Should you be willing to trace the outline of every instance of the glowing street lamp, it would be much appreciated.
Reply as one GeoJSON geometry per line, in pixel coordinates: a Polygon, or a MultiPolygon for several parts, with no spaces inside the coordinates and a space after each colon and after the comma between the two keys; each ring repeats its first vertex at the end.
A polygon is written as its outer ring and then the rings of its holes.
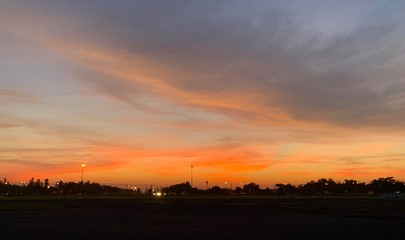
{"type": "Polygon", "coordinates": [[[85,163],[84,165],[83,163],[81,166],[81,182],[83,182],[83,171],[84,167],[86,167],[85,163]]]}
{"type": "Polygon", "coordinates": [[[192,194],[193,184],[193,165],[191,165],[191,187],[190,194],[192,194]]]}
{"type": "Polygon", "coordinates": [[[81,166],[81,180],[80,185],[81,183],[80,188],[79,196],[80,195],[82,195],[83,179],[83,173],[84,167],[86,167],[85,163],[84,165],[83,163],[81,166]]]}
{"type": "Polygon", "coordinates": [[[21,195],[23,195],[23,189],[25,185],[25,183],[23,180],[21,183],[21,195]]]}

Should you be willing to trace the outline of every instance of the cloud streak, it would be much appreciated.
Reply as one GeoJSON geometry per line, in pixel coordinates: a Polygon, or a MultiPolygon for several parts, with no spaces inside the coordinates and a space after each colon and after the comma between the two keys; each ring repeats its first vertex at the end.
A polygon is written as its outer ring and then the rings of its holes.
{"type": "MultiPolygon", "coordinates": [[[[308,34],[301,35],[303,26],[280,10],[270,8],[267,14],[251,8],[253,13],[258,13],[256,23],[252,19],[252,15],[240,13],[230,16],[220,14],[223,9],[223,5],[205,7],[214,11],[208,16],[194,16],[191,22],[185,21],[193,10],[202,15],[206,11],[197,11],[195,5],[183,11],[180,6],[176,12],[176,17],[163,15],[159,20],[167,23],[162,25],[146,19],[138,32],[138,25],[127,26],[127,30],[114,34],[116,43],[111,45],[111,49],[118,50],[117,46],[125,52],[128,59],[116,61],[119,65],[98,61],[95,66],[109,66],[114,69],[123,69],[109,74],[115,75],[114,84],[118,84],[117,79],[125,80],[120,83],[125,86],[126,80],[147,86],[157,93],[184,105],[223,113],[239,118],[251,117],[273,122],[278,118],[299,121],[324,122],[352,127],[361,126],[404,127],[401,120],[405,113],[402,102],[404,89],[402,65],[399,60],[403,57],[404,49],[401,45],[404,34],[404,28],[395,24],[374,22],[373,25],[357,26],[354,30],[342,33],[331,39],[320,42],[315,39],[322,36],[308,34]],[[139,37],[139,31],[150,38],[144,39],[139,37]],[[137,63],[144,72],[129,70],[137,68],[137,63]],[[143,67],[150,63],[154,64],[154,68],[143,67]],[[196,24],[200,31],[192,31],[196,24]],[[122,40],[132,43],[120,45],[122,40]],[[148,79],[144,75],[153,77],[148,79]],[[136,64],[130,64],[135,60],[136,64]]],[[[137,91],[126,88],[116,95],[124,96],[137,95],[137,91]]],[[[119,19],[113,23],[125,26],[124,21],[130,17],[124,15],[123,20],[119,19]]],[[[150,15],[158,15],[152,7],[150,15]]]]}
{"type": "MultiPolygon", "coordinates": [[[[95,85],[100,91],[142,110],[154,109],[142,102],[145,95],[173,101],[177,104],[228,115],[237,119],[250,119],[279,124],[305,121],[352,127],[365,126],[403,129],[402,119],[405,114],[404,102],[403,59],[404,48],[401,43],[405,35],[404,27],[394,20],[382,22],[375,20],[365,23],[367,19],[371,19],[380,12],[375,9],[365,14],[362,25],[353,21],[354,27],[325,38],[325,33],[312,32],[305,29],[306,25],[281,6],[259,2],[246,10],[240,11],[246,5],[242,3],[236,4],[230,11],[225,3],[208,3],[203,5],[196,3],[169,4],[172,11],[162,11],[167,4],[158,5],[134,2],[130,12],[119,7],[110,9],[111,6],[86,4],[83,9],[97,9],[97,13],[89,14],[79,11],[78,20],[71,19],[61,23],[67,26],[65,34],[77,36],[75,45],[67,45],[71,40],[63,42],[51,25],[45,32],[46,44],[55,44],[66,49],[66,54],[72,53],[73,60],[80,63],[78,77],[95,85]],[[72,27],[81,20],[85,27],[77,29],[72,27]],[[86,33],[88,25],[92,25],[92,34],[86,33]],[[111,19],[118,11],[119,17],[111,19]],[[108,20],[100,20],[103,16],[108,20]],[[146,16],[160,16],[155,18],[146,16]]],[[[62,14],[58,6],[51,6],[48,10],[49,15],[62,14]]],[[[68,10],[76,6],[65,3],[68,10]]],[[[323,16],[325,21],[336,21],[323,16]]]]}

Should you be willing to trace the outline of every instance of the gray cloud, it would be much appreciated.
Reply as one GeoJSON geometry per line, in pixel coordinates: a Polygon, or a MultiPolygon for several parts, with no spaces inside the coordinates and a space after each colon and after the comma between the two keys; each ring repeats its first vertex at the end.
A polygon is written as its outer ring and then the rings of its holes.
{"type": "MultiPolygon", "coordinates": [[[[305,4],[299,1],[281,2],[256,1],[252,2],[204,1],[131,1],[120,4],[93,2],[73,2],[48,4],[44,9],[37,7],[38,11],[44,11],[50,16],[64,16],[63,21],[59,20],[48,31],[52,34],[75,39],[117,51],[144,60],[144,65],[154,65],[167,71],[145,73],[159,76],[167,85],[193,94],[209,96],[214,99],[231,96],[227,101],[238,103],[238,99],[231,99],[239,94],[249,93],[251,105],[258,105],[264,109],[260,112],[239,111],[223,108],[221,112],[235,117],[256,114],[255,118],[267,118],[272,115],[274,108],[280,108],[294,119],[348,126],[363,126],[389,128],[404,128],[405,106],[405,81],[403,72],[405,52],[403,45],[405,38],[404,22],[397,9],[403,8],[402,3],[367,2],[367,7],[347,1],[318,4],[322,1],[311,1],[305,4]],[[348,14],[329,14],[332,7],[348,14]]],[[[141,104],[139,96],[147,92],[155,93],[150,89],[96,73],[87,72],[83,79],[89,80],[111,96],[140,108],[148,108],[141,104]]],[[[185,104],[214,111],[219,109],[190,102],[185,104]]]]}
{"type": "Polygon", "coordinates": [[[92,71],[88,69],[83,68],[79,68],[76,73],[75,77],[81,80],[86,82],[93,88],[110,98],[127,103],[135,109],[141,111],[149,113],[164,113],[152,108],[145,103],[140,100],[145,94],[143,93],[148,91],[144,85],[137,84],[134,82],[128,82],[122,81],[113,76],[109,76],[105,74],[98,73],[97,71],[92,71]]]}
{"type": "Polygon", "coordinates": [[[34,96],[30,94],[26,93],[25,93],[11,89],[5,88],[1,88],[0,86],[0,98],[6,98],[9,100],[24,102],[31,102],[35,103],[38,102],[38,99],[34,96]]]}

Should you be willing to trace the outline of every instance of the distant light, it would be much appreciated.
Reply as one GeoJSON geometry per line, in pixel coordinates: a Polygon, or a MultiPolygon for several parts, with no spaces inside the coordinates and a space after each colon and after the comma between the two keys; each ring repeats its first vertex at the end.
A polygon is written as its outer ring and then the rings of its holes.
{"type": "Polygon", "coordinates": [[[157,196],[161,196],[163,194],[161,192],[157,192],[156,195],[157,196]]]}
{"type": "Polygon", "coordinates": [[[87,166],[84,164],[81,165],[82,168],[87,166]]]}

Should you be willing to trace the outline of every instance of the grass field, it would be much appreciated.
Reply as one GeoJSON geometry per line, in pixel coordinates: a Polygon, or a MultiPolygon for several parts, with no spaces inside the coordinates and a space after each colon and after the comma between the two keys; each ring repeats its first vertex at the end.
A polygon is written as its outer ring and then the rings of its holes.
{"type": "Polygon", "coordinates": [[[402,239],[405,225],[405,200],[383,200],[372,197],[299,197],[292,198],[284,197],[249,197],[245,196],[211,197],[207,200],[203,197],[194,196],[168,197],[136,196],[74,196],[70,197],[0,197],[0,239],[250,239],[402,239]]]}
{"type": "Polygon", "coordinates": [[[242,202],[247,201],[252,201],[265,200],[272,201],[295,200],[374,200],[378,198],[371,196],[296,196],[292,197],[288,196],[254,196],[250,195],[222,196],[199,196],[147,196],[143,195],[123,196],[115,196],[99,195],[95,196],[85,195],[80,196],[74,195],[76,196],[0,196],[0,210],[14,210],[43,209],[64,208],[67,203],[82,202],[113,201],[130,201],[141,202],[145,201],[150,203],[154,202],[169,201],[180,201],[185,202],[193,200],[198,201],[198,200],[211,201],[238,201],[242,202]]]}

